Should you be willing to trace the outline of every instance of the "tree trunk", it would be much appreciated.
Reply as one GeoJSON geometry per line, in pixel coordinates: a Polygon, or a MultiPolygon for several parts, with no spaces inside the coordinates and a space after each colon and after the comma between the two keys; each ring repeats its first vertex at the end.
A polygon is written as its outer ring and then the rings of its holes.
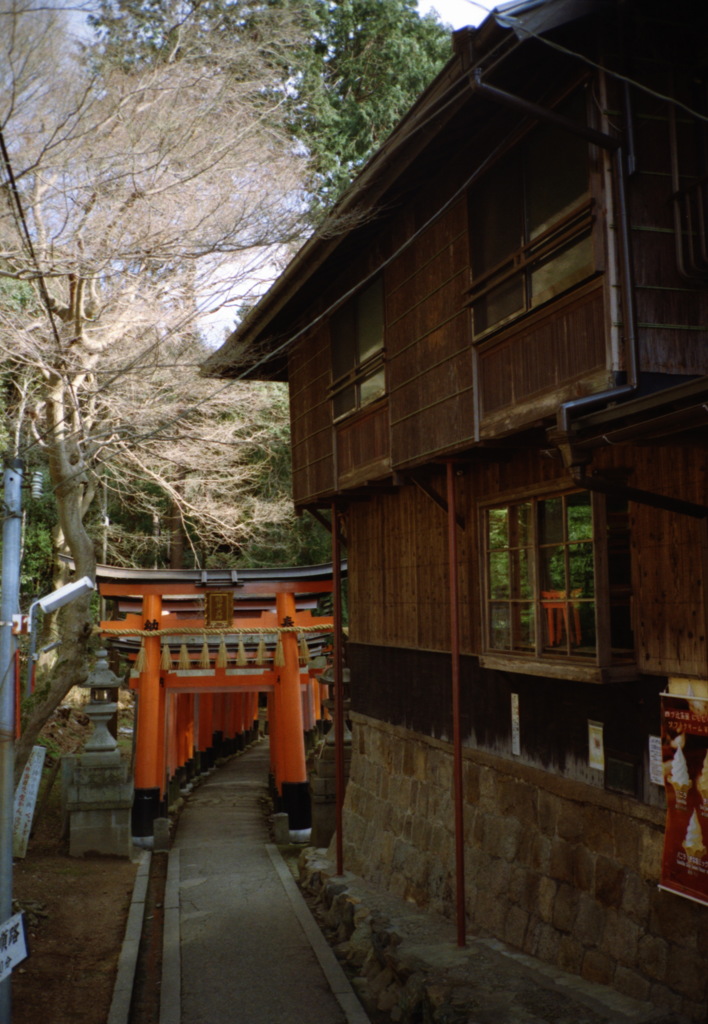
{"type": "MultiPolygon", "coordinates": [[[[49,675],[46,693],[30,713],[15,748],[15,775],[18,779],[40,731],[72,687],[85,681],[88,675],[87,656],[89,642],[92,635],[91,594],[68,603],[59,611],[58,628],[61,643],[54,665],[49,675]]],[[[78,446],[60,436],[65,424],[63,401],[48,404],[53,413],[54,443],[50,452],[49,464],[51,480],[55,489],[60,530],[75,564],[76,579],[87,575],[95,580],[96,560],[93,543],[84,528],[83,519],[85,508],[84,497],[88,482],[78,446]]]]}

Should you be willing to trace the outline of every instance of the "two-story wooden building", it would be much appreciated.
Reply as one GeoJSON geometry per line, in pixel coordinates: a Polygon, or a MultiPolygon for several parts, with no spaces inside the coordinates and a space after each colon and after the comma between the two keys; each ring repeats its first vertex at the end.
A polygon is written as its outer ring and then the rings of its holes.
{"type": "Polygon", "coordinates": [[[291,400],[294,501],[300,510],[337,510],[347,542],[351,690],[355,745],[342,829],[346,866],[394,891],[578,974],[703,1022],[707,1009],[708,906],[659,888],[666,800],[656,759],[662,691],[707,696],[708,278],[708,95],[707,8],[680,0],[530,0],[503,5],[477,28],[454,33],[453,58],[350,187],[337,208],[207,367],[214,374],[288,380],[291,400]]]}

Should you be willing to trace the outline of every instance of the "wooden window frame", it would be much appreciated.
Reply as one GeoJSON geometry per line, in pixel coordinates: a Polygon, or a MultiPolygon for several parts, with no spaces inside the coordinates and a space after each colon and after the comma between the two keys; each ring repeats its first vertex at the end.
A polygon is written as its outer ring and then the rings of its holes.
{"type": "MultiPolygon", "coordinates": [[[[534,488],[532,493],[510,495],[501,501],[489,502],[479,506],[480,550],[482,555],[481,598],[483,650],[479,660],[483,666],[513,672],[589,682],[607,682],[637,678],[636,651],[616,654],[611,647],[610,594],[608,563],[606,502],[603,495],[566,487],[558,490],[542,490],[534,488]],[[544,639],[552,615],[557,615],[561,628],[571,631],[575,609],[573,597],[564,595],[556,600],[541,593],[541,545],[538,533],[538,510],[540,502],[556,498],[564,498],[577,493],[586,493],[592,513],[592,531],[594,594],[585,603],[594,603],[595,651],[591,654],[579,654],[572,649],[566,632],[565,650],[549,651],[544,639]],[[532,606],[534,619],[534,641],[527,651],[491,646],[490,612],[494,603],[503,604],[505,599],[492,597],[490,582],[490,551],[503,551],[488,547],[488,513],[496,509],[509,509],[529,503],[531,510],[531,540],[527,546],[531,553],[531,595],[530,599],[507,598],[510,608],[515,601],[532,606]]],[[[519,545],[509,544],[509,551],[518,549],[519,545]]],[[[562,545],[569,546],[567,539],[562,545]]]]}
{"type": "MultiPolygon", "coordinates": [[[[530,171],[527,166],[526,151],[533,136],[533,129],[512,147],[506,150],[499,160],[470,190],[470,221],[474,215],[475,193],[480,192],[489,178],[497,173],[501,164],[515,165],[520,184],[523,240],[493,265],[476,274],[472,265],[472,285],[468,291],[469,305],[473,312],[472,329],[474,343],[481,341],[586,282],[603,269],[599,250],[600,245],[597,235],[597,219],[592,191],[592,168],[589,143],[587,145],[587,187],[570,209],[563,210],[548,227],[532,237],[529,219],[529,199],[527,195],[530,171]],[[566,284],[561,281],[556,292],[536,300],[532,292],[532,274],[546,263],[586,238],[590,241],[592,268],[566,284]],[[478,329],[474,309],[481,301],[506,283],[511,283],[515,278],[519,278],[521,295],[519,307],[478,329]]],[[[472,248],[476,245],[475,230],[471,225],[470,234],[472,248]]]]}

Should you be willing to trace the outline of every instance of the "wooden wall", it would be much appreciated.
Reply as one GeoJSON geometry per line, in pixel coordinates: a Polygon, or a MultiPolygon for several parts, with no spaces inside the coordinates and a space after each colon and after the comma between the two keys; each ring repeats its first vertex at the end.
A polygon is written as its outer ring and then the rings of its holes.
{"type": "MultiPolygon", "coordinates": [[[[449,651],[449,597],[446,513],[426,494],[411,482],[391,493],[372,495],[369,500],[352,503],[347,513],[349,570],[350,636],[353,643],[434,651],[449,651]]],[[[705,677],[708,673],[706,586],[708,579],[707,522],[631,502],[630,507],[634,630],[639,672],[705,677]]],[[[538,493],[560,481],[573,486],[559,461],[529,449],[516,451],[503,458],[468,463],[457,480],[457,500],[465,528],[458,529],[460,588],[461,650],[467,654],[481,654],[480,568],[478,546],[478,503],[538,493]]],[[[593,465],[601,471],[623,471],[629,485],[699,503],[708,501],[708,451],[705,446],[616,446],[598,451],[593,465]]],[[[438,469],[425,481],[441,495],[445,494],[444,472],[438,469]]]]}
{"type": "Polygon", "coordinates": [[[335,486],[333,439],[329,393],[331,375],[329,357],[328,330],[324,327],[319,327],[300,340],[294,347],[289,358],[289,370],[293,488],[295,504],[305,504],[318,495],[331,493],[335,486]]]}
{"type": "MultiPolygon", "coordinates": [[[[442,451],[449,451],[474,441],[474,414],[469,312],[466,306],[465,290],[469,287],[469,259],[466,203],[464,195],[397,257],[386,271],[386,350],[390,411],[392,464],[398,467],[442,451]]],[[[436,187],[432,190],[441,202],[445,194],[436,187]]]]}
{"type": "MultiPolygon", "coordinates": [[[[685,675],[708,678],[708,603],[708,521],[675,514],[645,505],[632,504],[630,520],[635,601],[634,629],[638,663],[642,671],[670,675],[685,675]]],[[[705,444],[701,447],[690,445],[644,447],[636,450],[633,480],[638,486],[700,504],[708,504],[708,449],[705,444]]]]}
{"type": "Polygon", "coordinates": [[[480,404],[481,438],[493,437],[555,413],[560,403],[581,394],[588,394],[611,386],[603,284],[601,278],[596,280],[501,333],[492,340],[479,346],[477,358],[480,404]]]}

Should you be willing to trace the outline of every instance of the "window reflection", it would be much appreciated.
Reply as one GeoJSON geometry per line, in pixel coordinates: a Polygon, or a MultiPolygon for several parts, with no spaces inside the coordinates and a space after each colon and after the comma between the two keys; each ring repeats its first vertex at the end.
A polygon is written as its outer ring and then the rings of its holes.
{"type": "Polygon", "coordinates": [[[518,503],[490,510],[486,513],[487,589],[489,603],[489,646],[494,650],[508,650],[532,654],[536,652],[554,656],[569,655],[594,657],[597,647],[595,617],[595,559],[591,500],[587,491],[518,503]]]}

